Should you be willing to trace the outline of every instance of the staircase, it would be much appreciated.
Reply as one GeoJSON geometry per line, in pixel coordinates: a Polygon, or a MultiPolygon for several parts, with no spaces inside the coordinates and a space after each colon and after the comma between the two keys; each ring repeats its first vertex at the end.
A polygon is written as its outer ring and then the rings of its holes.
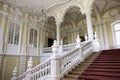
{"type": "Polygon", "coordinates": [[[93,45],[94,44],[93,41],[90,41],[80,42],[80,38],[78,37],[77,36],[76,43],[69,45],[65,46],[67,45],[62,46],[64,45],[58,46],[55,40],[54,43],[51,49],[53,49],[48,51],[52,51],[52,53],[51,57],[50,57],[46,60],[40,64],[32,68],[32,58],[29,59],[28,64],[28,68],[25,73],[24,73],[16,78],[16,80],[61,80],[59,79],[63,80],[67,79],[68,80],[73,80],[77,79],[84,70],[84,69],[88,68],[85,66],[87,66],[96,58],[98,54],[96,53],[92,54],[94,50],[93,45]],[[65,74],[70,73],[67,75],[65,74]]]}
{"type": "Polygon", "coordinates": [[[78,80],[120,80],[120,49],[117,49],[113,50],[106,50],[102,51],[100,55],[89,65],[91,66],[87,66],[89,67],[79,76],[78,80]]]}
{"type": "Polygon", "coordinates": [[[95,53],[91,54],[87,59],[86,57],[85,61],[79,64],[78,63],[78,67],[77,65],[74,69],[71,70],[73,71],[71,71],[66,75],[62,78],[60,79],[63,80],[77,80],[81,73],[85,71],[84,70],[91,64],[89,63],[93,63],[91,62],[100,54],[98,53],[95,53]]]}

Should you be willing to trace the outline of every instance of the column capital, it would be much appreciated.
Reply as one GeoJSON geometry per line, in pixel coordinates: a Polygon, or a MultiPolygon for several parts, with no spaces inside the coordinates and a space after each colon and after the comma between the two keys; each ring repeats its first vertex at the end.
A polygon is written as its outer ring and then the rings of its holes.
{"type": "Polygon", "coordinates": [[[87,15],[92,13],[92,7],[90,7],[84,10],[81,10],[82,14],[83,14],[87,15]]]}
{"type": "Polygon", "coordinates": [[[60,21],[56,21],[56,26],[60,26],[62,22],[62,20],[58,20],[60,21]]]}

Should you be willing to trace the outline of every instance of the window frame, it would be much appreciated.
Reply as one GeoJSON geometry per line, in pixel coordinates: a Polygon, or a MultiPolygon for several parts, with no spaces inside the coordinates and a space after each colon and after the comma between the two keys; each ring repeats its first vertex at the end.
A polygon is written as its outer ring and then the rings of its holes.
{"type": "Polygon", "coordinates": [[[29,44],[28,42],[29,46],[29,47],[36,48],[38,47],[38,30],[35,28],[31,27],[29,30],[29,40],[28,38],[29,42],[28,40],[29,44]],[[33,32],[32,36],[33,36],[31,44],[30,45],[30,40],[31,36],[30,38],[31,32],[30,34],[31,30],[33,30],[33,32]],[[35,33],[35,30],[37,33],[36,39],[37,43],[36,41],[36,47],[34,42],[35,40],[35,35],[34,37],[35,33]]]}
{"type": "Polygon", "coordinates": [[[120,26],[120,20],[118,20],[114,22],[111,24],[112,29],[112,33],[113,43],[115,47],[119,47],[120,45],[120,43],[118,46],[117,42],[116,37],[116,32],[120,31],[120,30],[115,30],[114,25],[118,24],[118,22],[120,26]]]}
{"type": "Polygon", "coordinates": [[[12,21],[9,21],[8,26],[8,31],[7,44],[12,45],[20,45],[21,35],[21,23],[16,22],[12,21]],[[9,36],[10,32],[10,27],[11,28],[10,24],[14,25],[13,26],[13,29],[11,29],[13,31],[12,36],[13,34],[12,40],[12,44],[11,41],[8,41],[12,39],[9,39],[10,35],[9,36]],[[16,35],[20,35],[18,36],[18,40],[16,44],[15,39],[16,35]],[[17,31],[16,32],[17,27],[19,31],[17,32],[19,33],[16,33],[17,31]],[[19,26],[16,26],[17,25],[19,26]]]}

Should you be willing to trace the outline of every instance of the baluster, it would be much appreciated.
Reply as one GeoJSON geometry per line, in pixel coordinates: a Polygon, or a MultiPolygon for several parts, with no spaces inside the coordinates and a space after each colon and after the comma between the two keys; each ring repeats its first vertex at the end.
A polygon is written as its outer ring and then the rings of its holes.
{"type": "Polygon", "coordinates": [[[31,80],[32,76],[31,78],[31,69],[33,65],[32,57],[30,57],[28,61],[28,70],[27,68],[28,73],[26,74],[26,78],[27,80],[31,80]]]}
{"type": "Polygon", "coordinates": [[[17,68],[15,66],[13,72],[13,78],[12,76],[11,80],[16,80],[17,68]]]}
{"type": "Polygon", "coordinates": [[[34,80],[37,80],[37,70],[35,70],[35,75],[34,78],[35,76],[34,80]]]}

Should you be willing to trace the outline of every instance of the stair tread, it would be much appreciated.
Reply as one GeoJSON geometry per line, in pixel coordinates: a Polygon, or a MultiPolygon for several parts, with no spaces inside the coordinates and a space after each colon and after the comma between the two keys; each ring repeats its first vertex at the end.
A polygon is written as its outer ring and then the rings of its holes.
{"type": "Polygon", "coordinates": [[[120,66],[120,63],[92,63],[89,65],[97,65],[104,66],[102,65],[113,66],[120,66]]]}
{"type": "Polygon", "coordinates": [[[120,61],[95,61],[92,63],[120,63],[120,61]]]}
{"type": "Polygon", "coordinates": [[[100,66],[90,65],[92,66],[88,66],[88,68],[101,68],[114,69],[120,69],[120,66],[100,66]]]}
{"type": "Polygon", "coordinates": [[[78,76],[79,75],[68,74],[69,75],[65,75],[65,77],[72,77],[77,78],[78,76]]]}
{"type": "Polygon", "coordinates": [[[83,80],[81,79],[85,80],[83,79],[88,80],[86,79],[91,80],[120,80],[120,78],[110,77],[101,76],[91,75],[81,75],[78,80],[83,80]]]}
{"type": "Polygon", "coordinates": [[[89,68],[85,70],[88,71],[96,71],[109,72],[120,72],[120,69],[103,69],[99,68],[101,69],[97,68],[98,69],[93,68],[89,68]]]}
{"type": "Polygon", "coordinates": [[[76,74],[80,75],[83,71],[71,71],[70,74],[76,74]]]}
{"type": "Polygon", "coordinates": [[[115,73],[111,72],[113,73],[105,72],[94,72],[86,71],[83,73],[81,74],[91,75],[95,75],[104,76],[108,76],[119,77],[120,79],[120,73],[115,73]]]}

